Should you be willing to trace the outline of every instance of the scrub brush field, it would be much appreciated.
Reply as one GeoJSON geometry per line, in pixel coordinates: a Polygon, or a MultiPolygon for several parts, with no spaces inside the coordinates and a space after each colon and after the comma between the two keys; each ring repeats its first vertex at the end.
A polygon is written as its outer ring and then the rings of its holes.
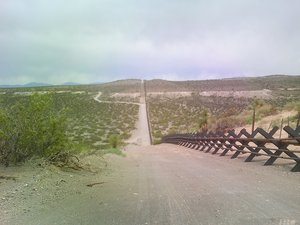
{"type": "MultiPolygon", "coordinates": [[[[64,110],[67,118],[67,135],[71,141],[85,151],[92,150],[103,150],[110,147],[109,139],[113,136],[117,137],[119,142],[123,142],[130,137],[131,133],[135,128],[135,124],[138,116],[138,105],[127,105],[115,103],[112,104],[108,103],[101,103],[94,100],[96,92],[89,92],[85,91],[79,92],[65,92],[57,92],[43,93],[51,96],[55,110],[60,111],[64,110]]],[[[16,93],[11,91],[0,96],[0,108],[12,108],[16,103],[27,104],[32,93],[28,92],[22,92],[23,94],[16,93]]]]}

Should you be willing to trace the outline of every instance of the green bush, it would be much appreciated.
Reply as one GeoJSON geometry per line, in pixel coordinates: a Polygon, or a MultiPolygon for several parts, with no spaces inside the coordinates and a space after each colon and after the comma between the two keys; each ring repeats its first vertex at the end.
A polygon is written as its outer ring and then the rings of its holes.
{"type": "Polygon", "coordinates": [[[109,143],[111,147],[115,149],[116,148],[119,146],[120,146],[121,142],[119,135],[117,135],[113,134],[109,136],[109,143]]]}
{"type": "Polygon", "coordinates": [[[256,110],[257,116],[262,117],[262,118],[276,113],[277,111],[275,107],[269,104],[265,104],[257,108],[257,112],[256,110]]]}
{"type": "Polygon", "coordinates": [[[22,162],[34,156],[41,157],[48,159],[53,159],[53,156],[63,153],[62,155],[67,155],[66,150],[69,146],[69,141],[66,134],[67,125],[66,124],[66,118],[63,111],[58,111],[54,110],[52,98],[51,94],[41,95],[35,94],[25,101],[19,102],[5,111],[3,109],[0,113],[0,163],[7,165],[11,163],[17,163],[22,162]]]}
{"type": "Polygon", "coordinates": [[[209,115],[207,110],[203,110],[200,115],[200,117],[198,121],[199,129],[203,129],[203,130],[207,129],[209,115]]]}
{"type": "Polygon", "coordinates": [[[161,139],[155,139],[153,142],[154,146],[155,145],[161,144],[161,139]]]}

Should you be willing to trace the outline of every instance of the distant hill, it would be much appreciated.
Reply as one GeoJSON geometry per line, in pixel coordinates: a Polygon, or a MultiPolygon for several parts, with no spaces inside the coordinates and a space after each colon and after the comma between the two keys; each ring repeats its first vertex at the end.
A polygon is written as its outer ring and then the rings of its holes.
{"type": "Polygon", "coordinates": [[[44,83],[30,82],[32,83],[28,83],[23,85],[18,84],[16,85],[0,85],[0,88],[15,88],[30,87],[40,87],[53,86],[50,84],[44,83]]]}
{"type": "Polygon", "coordinates": [[[93,86],[101,88],[103,91],[112,92],[139,92],[141,87],[141,80],[137,79],[128,79],[124,80],[119,80],[107,83],[106,83],[95,85],[93,86]]]}
{"type": "Polygon", "coordinates": [[[32,83],[28,83],[24,85],[20,85],[23,87],[38,87],[49,86],[53,86],[50,84],[44,83],[30,82],[32,83]]]}
{"type": "MultiPolygon", "coordinates": [[[[187,91],[191,92],[212,91],[248,91],[268,89],[274,91],[282,91],[282,93],[287,90],[294,91],[296,95],[300,89],[300,76],[298,75],[291,76],[287,75],[268,75],[270,76],[248,77],[239,77],[222,79],[206,80],[197,80],[175,81],[156,79],[146,81],[146,87],[148,92],[176,92],[187,91]]],[[[140,92],[141,80],[137,79],[127,79],[125,80],[118,80],[106,83],[81,84],[74,82],[66,82],[60,85],[55,85],[44,83],[40,83],[34,82],[23,85],[0,85],[0,88],[33,88],[38,87],[69,88],[71,85],[73,90],[82,90],[87,89],[91,91],[114,92],[140,92]]]]}
{"type": "Polygon", "coordinates": [[[82,85],[80,83],[72,82],[66,82],[60,85],[67,86],[71,86],[78,85],[82,85]]]}
{"type": "Polygon", "coordinates": [[[0,85],[0,88],[15,88],[22,87],[22,85],[0,85]]]}
{"type": "Polygon", "coordinates": [[[300,85],[300,76],[276,75],[269,75],[271,76],[257,77],[243,77],[227,79],[201,80],[173,81],[161,80],[158,79],[146,81],[148,91],[151,92],[178,91],[190,91],[194,92],[205,91],[242,91],[261,90],[265,89],[274,90],[280,90],[290,88],[294,88],[299,89],[300,85]]]}
{"type": "Polygon", "coordinates": [[[66,82],[62,84],[58,85],[56,85],[45,83],[31,82],[26,84],[20,85],[22,84],[10,85],[0,85],[0,88],[24,88],[39,87],[43,87],[60,86],[72,86],[81,85],[80,83],[72,82],[66,82]]]}

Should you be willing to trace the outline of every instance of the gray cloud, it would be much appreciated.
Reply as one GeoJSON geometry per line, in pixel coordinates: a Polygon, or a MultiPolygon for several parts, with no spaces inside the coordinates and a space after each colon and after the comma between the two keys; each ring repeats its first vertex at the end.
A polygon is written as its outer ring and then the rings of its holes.
{"type": "Polygon", "coordinates": [[[85,82],[104,81],[133,77],[140,78],[199,79],[235,76],[274,74],[299,74],[300,62],[300,26],[299,1],[267,0],[262,1],[214,0],[210,1],[198,0],[151,1],[141,0],[78,0],[74,1],[46,0],[0,0],[0,83],[15,83],[37,81],[56,83],[71,81],[85,82]]]}

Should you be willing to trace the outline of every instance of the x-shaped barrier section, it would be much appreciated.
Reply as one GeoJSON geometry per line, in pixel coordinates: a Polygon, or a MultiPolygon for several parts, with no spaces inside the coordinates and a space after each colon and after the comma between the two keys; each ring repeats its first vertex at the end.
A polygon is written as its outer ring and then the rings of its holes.
{"type": "Polygon", "coordinates": [[[295,164],[291,171],[296,172],[300,172],[300,148],[299,150],[300,142],[300,126],[294,129],[289,126],[287,126],[282,129],[288,134],[288,138],[275,138],[275,135],[279,128],[275,127],[268,132],[261,128],[258,128],[251,133],[247,132],[246,129],[242,129],[237,135],[233,129],[225,133],[219,132],[212,132],[180,134],[166,136],[162,138],[162,143],[171,143],[180,145],[185,147],[190,148],[207,153],[211,152],[212,154],[216,154],[221,150],[220,156],[225,156],[230,151],[234,152],[231,156],[232,159],[236,158],[241,154],[249,154],[245,160],[245,162],[251,162],[256,156],[265,156],[269,157],[263,165],[273,165],[278,158],[293,160],[295,164]],[[293,149],[288,148],[292,145],[293,149]]]}

